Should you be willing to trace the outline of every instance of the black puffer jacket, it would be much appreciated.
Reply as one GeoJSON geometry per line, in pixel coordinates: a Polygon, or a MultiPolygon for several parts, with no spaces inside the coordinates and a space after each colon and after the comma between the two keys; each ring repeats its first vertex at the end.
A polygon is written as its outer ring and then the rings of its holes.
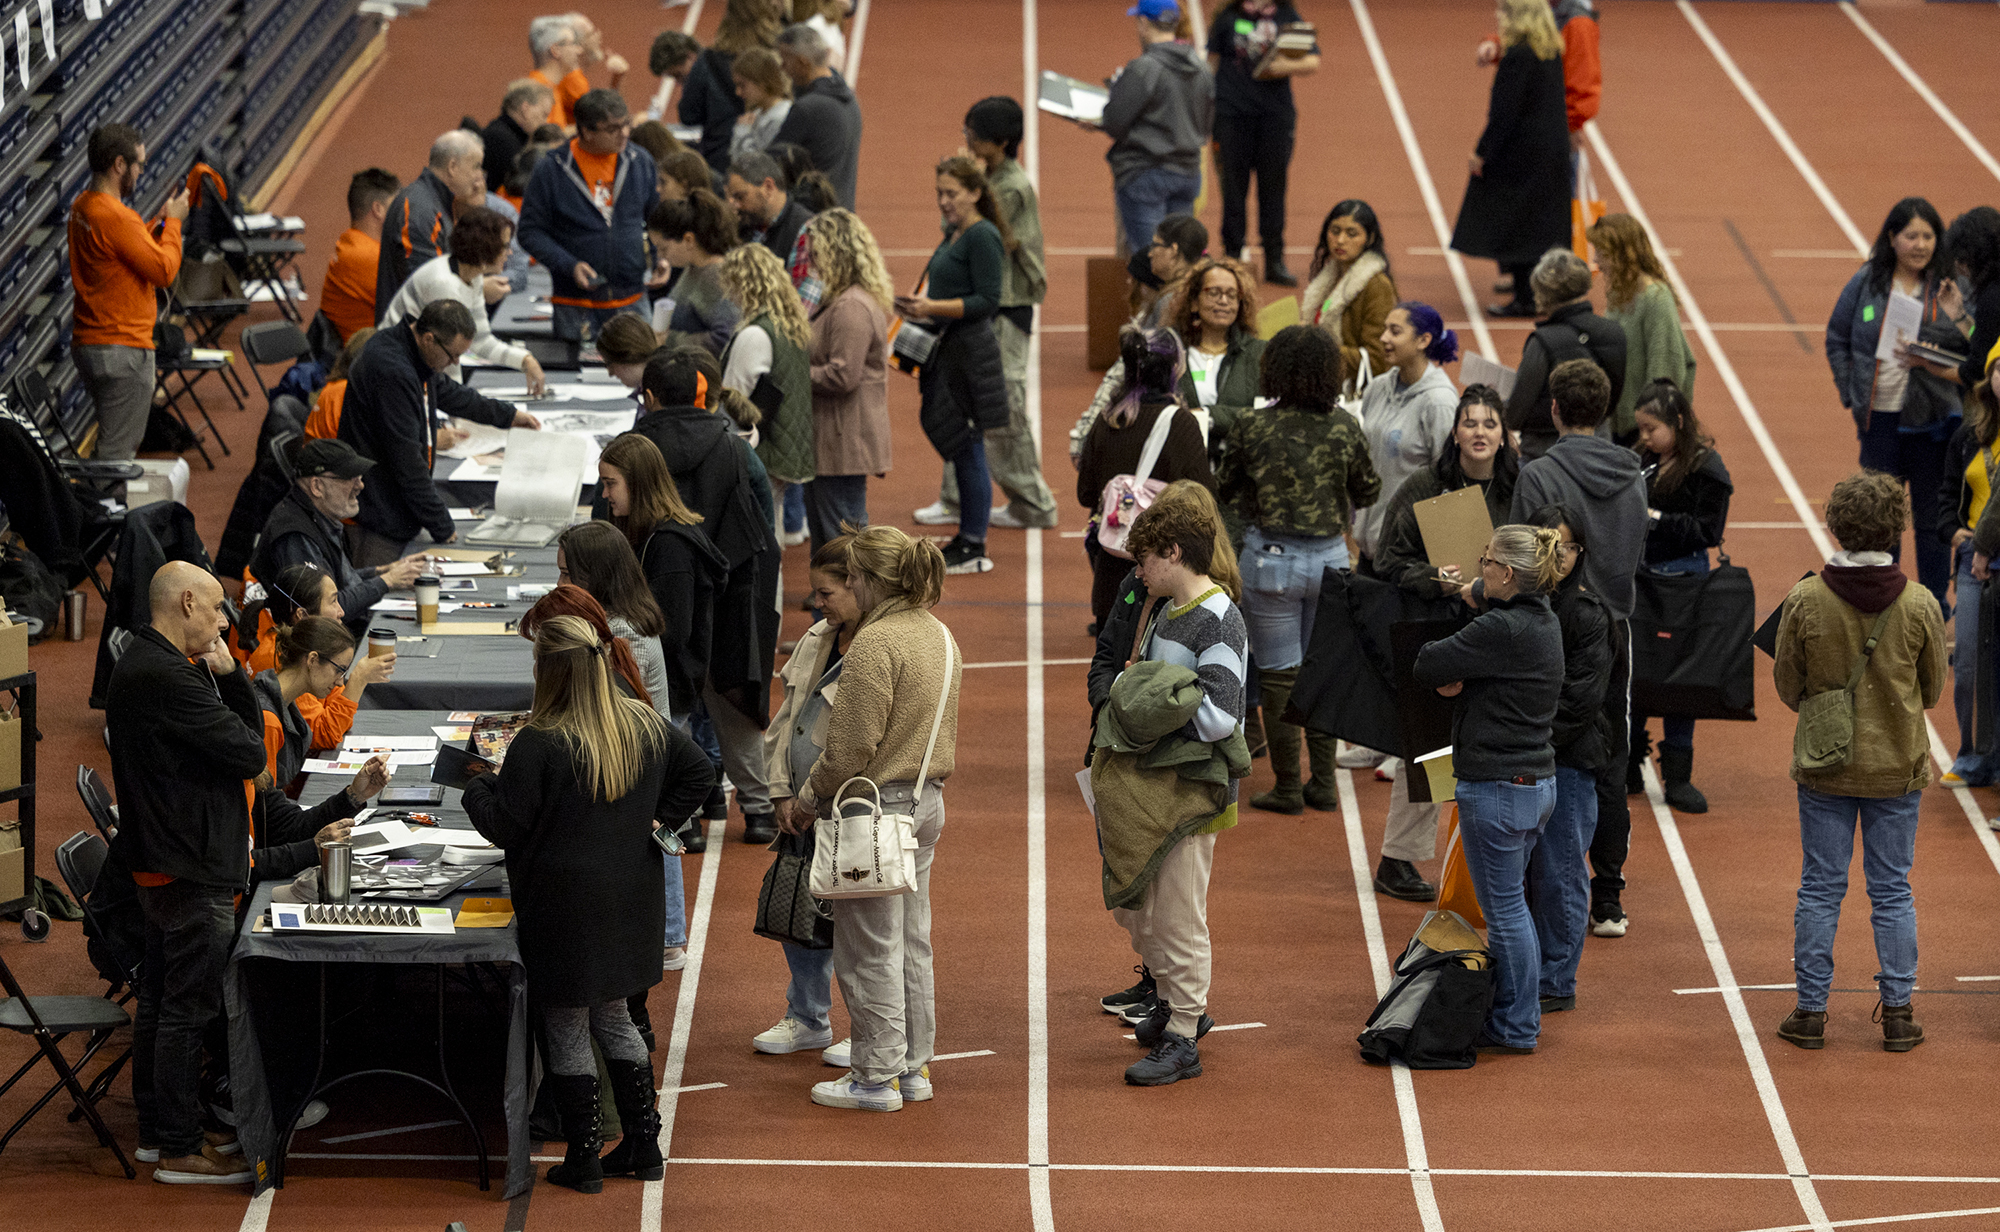
{"type": "Polygon", "coordinates": [[[1581,573],[1573,573],[1550,598],[1561,628],[1564,660],[1562,684],[1550,737],[1557,764],[1594,774],[1608,764],[1613,743],[1609,720],[1602,704],[1608,687],[1613,655],[1609,635],[1609,616],[1600,600],[1583,586],[1581,573]]]}
{"type": "Polygon", "coordinates": [[[989,320],[957,321],[944,330],[931,359],[920,372],[921,411],[919,424],[942,458],[952,459],[971,441],[973,431],[984,432],[1007,426],[1010,410],[999,346],[989,320]]]}
{"type": "Polygon", "coordinates": [[[1651,522],[1643,558],[1644,564],[1651,565],[1684,557],[1719,546],[1723,539],[1734,484],[1715,450],[1706,450],[1695,470],[1669,493],[1657,492],[1658,459],[1652,454],[1641,454],[1649,507],[1659,512],[1659,518],[1651,522]]]}

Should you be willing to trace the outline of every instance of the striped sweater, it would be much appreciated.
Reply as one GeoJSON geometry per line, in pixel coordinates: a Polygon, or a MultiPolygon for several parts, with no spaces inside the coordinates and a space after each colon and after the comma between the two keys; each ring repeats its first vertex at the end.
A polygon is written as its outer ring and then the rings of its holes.
{"type": "Polygon", "coordinates": [[[1233,733],[1245,712],[1247,645],[1247,630],[1240,610],[1217,585],[1188,607],[1164,607],[1149,636],[1144,657],[1185,667],[1195,672],[1205,698],[1190,725],[1192,737],[1209,743],[1225,739],[1233,733]]]}

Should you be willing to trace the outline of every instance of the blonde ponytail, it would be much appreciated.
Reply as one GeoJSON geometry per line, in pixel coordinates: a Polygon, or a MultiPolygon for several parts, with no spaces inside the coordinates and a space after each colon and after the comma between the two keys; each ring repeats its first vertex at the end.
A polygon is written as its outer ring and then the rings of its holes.
{"type": "Polygon", "coordinates": [[[1492,540],[1492,561],[1514,570],[1520,594],[1538,594],[1552,592],[1561,582],[1561,536],[1556,530],[1524,525],[1512,524],[1495,528],[1492,540]]]}
{"type": "Polygon", "coordinates": [[[866,579],[878,602],[870,617],[905,608],[928,609],[941,599],[946,566],[939,548],[928,539],[913,538],[895,527],[872,526],[853,534],[848,549],[849,576],[866,579]]]}

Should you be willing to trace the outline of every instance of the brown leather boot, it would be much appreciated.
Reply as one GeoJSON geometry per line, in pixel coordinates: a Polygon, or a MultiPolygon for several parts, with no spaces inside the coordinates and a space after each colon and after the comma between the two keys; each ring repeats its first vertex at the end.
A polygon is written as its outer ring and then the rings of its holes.
{"type": "Polygon", "coordinates": [[[1893,1007],[1878,1002],[1874,1018],[1882,1026],[1884,1038],[1883,1046],[1885,1051],[1900,1053],[1909,1051],[1923,1042],[1925,1037],[1922,1026],[1913,1020],[1913,1006],[1909,1004],[1893,1007]]]}
{"type": "Polygon", "coordinates": [[[1812,1050],[1824,1049],[1825,1044],[1825,1023],[1826,1015],[1824,1011],[1806,1011],[1800,1008],[1796,1008],[1777,1028],[1777,1035],[1803,1049],[1812,1050]]]}

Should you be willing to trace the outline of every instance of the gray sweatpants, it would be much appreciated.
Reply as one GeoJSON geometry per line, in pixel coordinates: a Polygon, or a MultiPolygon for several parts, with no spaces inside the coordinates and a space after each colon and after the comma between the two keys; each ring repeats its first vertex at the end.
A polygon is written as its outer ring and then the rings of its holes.
{"type": "Polygon", "coordinates": [[[764,734],[752,721],[704,681],[703,692],[706,708],[720,747],[724,771],[735,788],[738,807],[746,816],[772,813],[768,768],[764,754],[764,734]]]}
{"type": "MultiPolygon", "coordinates": [[[[891,897],[831,900],[834,922],[833,969],[851,1018],[851,1070],[864,1082],[882,1083],[927,1064],[934,1052],[936,1025],[929,889],[932,860],[945,820],[941,784],[926,788],[914,812],[918,844],[915,892],[891,897]]],[[[890,810],[908,805],[909,784],[884,785],[882,801],[890,810]]]]}
{"type": "Polygon", "coordinates": [[[152,349],[115,345],[86,345],[72,348],[73,361],[97,411],[99,430],[94,457],[98,460],[129,460],[135,456],[144,436],[155,390],[155,354],[152,349]]]}

